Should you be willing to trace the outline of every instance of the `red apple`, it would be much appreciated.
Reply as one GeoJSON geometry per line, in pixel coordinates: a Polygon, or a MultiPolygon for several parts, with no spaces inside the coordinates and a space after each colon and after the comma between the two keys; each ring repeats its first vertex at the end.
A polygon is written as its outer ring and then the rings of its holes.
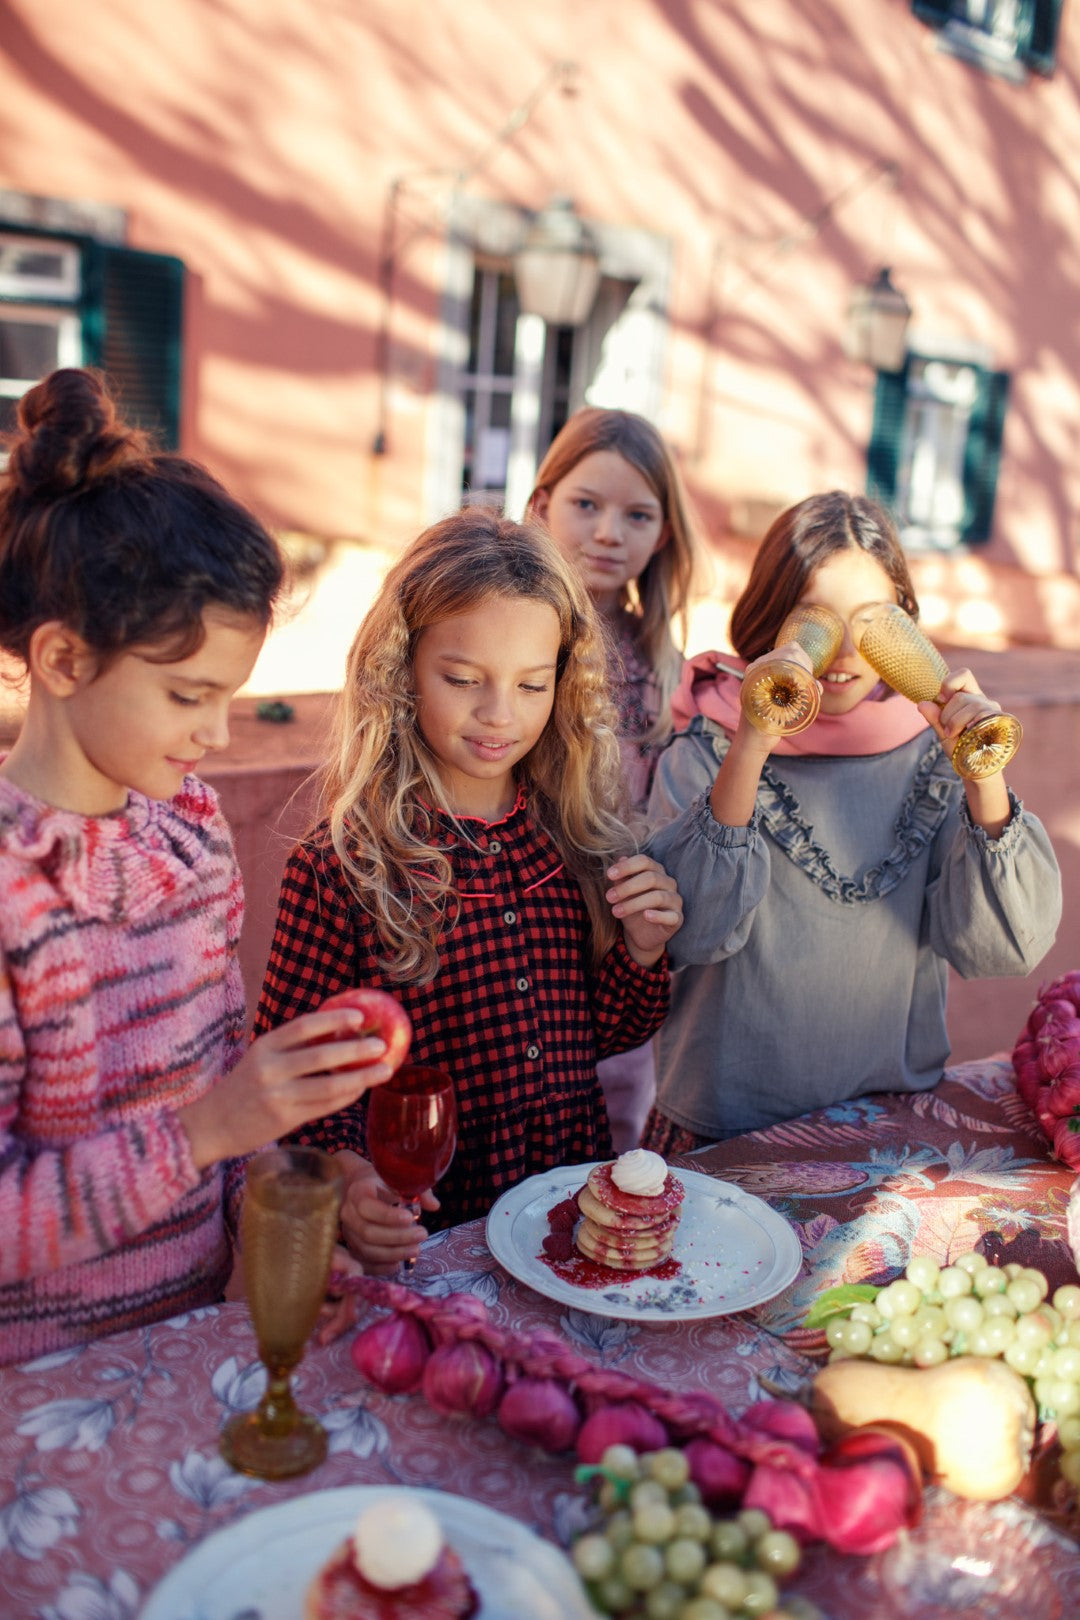
{"type": "Polygon", "coordinates": [[[354,1009],[364,1015],[363,1035],[376,1035],[386,1043],[387,1049],[384,1059],[395,1071],[405,1060],[412,1040],[412,1026],[408,1015],[401,1003],[390,994],[373,988],[354,987],[330,996],[320,1004],[319,1011],[343,1007],[354,1009]]]}

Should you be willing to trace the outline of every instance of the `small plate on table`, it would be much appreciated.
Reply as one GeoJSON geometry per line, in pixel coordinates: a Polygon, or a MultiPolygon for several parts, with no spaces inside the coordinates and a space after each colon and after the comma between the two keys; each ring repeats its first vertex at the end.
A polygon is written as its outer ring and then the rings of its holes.
{"type": "Polygon", "coordinates": [[[550,1235],[548,1211],[583,1187],[592,1164],[559,1167],[530,1178],[500,1196],[487,1216],[485,1235],[490,1251],[511,1275],[548,1298],[594,1314],[643,1321],[683,1320],[733,1314],[767,1302],[789,1285],[799,1273],[803,1258],[798,1236],[787,1221],[762,1200],[736,1186],[695,1171],[679,1169],[676,1173],[686,1190],[673,1250],[679,1272],[669,1279],[642,1275],[589,1288],[560,1276],[542,1257],[544,1240],[550,1235]]]}
{"type": "MultiPolygon", "coordinates": [[[[352,1532],[360,1512],[403,1487],[356,1486],[314,1492],[254,1512],[207,1538],[174,1567],[153,1590],[139,1616],[142,1620],[301,1620],[308,1585],[333,1550],[352,1532]]],[[[458,1551],[480,1600],[476,1620],[596,1620],[572,1565],[558,1547],[540,1538],[519,1521],[473,1500],[436,1490],[410,1487],[408,1493],[423,1502],[438,1519],[447,1541],[458,1551]]]]}

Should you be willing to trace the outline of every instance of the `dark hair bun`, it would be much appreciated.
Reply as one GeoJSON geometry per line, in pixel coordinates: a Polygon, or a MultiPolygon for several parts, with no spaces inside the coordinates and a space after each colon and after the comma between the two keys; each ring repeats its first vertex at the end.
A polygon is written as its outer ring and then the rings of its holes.
{"type": "Polygon", "coordinates": [[[24,394],[18,406],[19,432],[11,445],[8,476],[24,496],[53,498],[91,487],[125,467],[143,463],[153,449],[146,435],[117,421],[116,409],[97,374],[81,369],[59,369],[24,394]]]}

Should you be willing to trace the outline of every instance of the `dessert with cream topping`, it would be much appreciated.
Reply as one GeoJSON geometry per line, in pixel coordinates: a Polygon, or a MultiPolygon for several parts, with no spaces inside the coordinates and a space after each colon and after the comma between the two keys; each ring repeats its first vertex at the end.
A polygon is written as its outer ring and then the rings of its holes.
{"type": "Polygon", "coordinates": [[[445,1543],[439,1521],[423,1502],[403,1490],[374,1503],[360,1515],[354,1534],[337,1548],[318,1573],[308,1589],[303,1620],[465,1620],[477,1612],[478,1599],[457,1553],[445,1543]]]}
{"type": "Polygon", "coordinates": [[[665,1260],[672,1250],[684,1195],[683,1184],[669,1171],[663,1157],[643,1148],[622,1154],[616,1161],[592,1168],[577,1201],[582,1218],[575,1233],[575,1246],[587,1257],[613,1269],[631,1271],[646,1270],[665,1260]]]}

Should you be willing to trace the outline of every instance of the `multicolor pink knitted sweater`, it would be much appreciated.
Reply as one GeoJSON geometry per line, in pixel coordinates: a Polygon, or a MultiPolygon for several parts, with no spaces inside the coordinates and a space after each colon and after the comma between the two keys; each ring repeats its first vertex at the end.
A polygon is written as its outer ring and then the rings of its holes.
{"type": "Polygon", "coordinates": [[[51,808],[0,778],[0,1363],[21,1360],[203,1305],[219,1297],[229,1274],[243,1164],[233,1162],[199,1173],[175,1110],[203,1095],[238,1059],[244,1043],[243,988],[236,954],[244,903],[230,835],[212,790],[192,777],[173,801],[156,803],[132,792],[125,811],[97,819],[51,808]]]}

